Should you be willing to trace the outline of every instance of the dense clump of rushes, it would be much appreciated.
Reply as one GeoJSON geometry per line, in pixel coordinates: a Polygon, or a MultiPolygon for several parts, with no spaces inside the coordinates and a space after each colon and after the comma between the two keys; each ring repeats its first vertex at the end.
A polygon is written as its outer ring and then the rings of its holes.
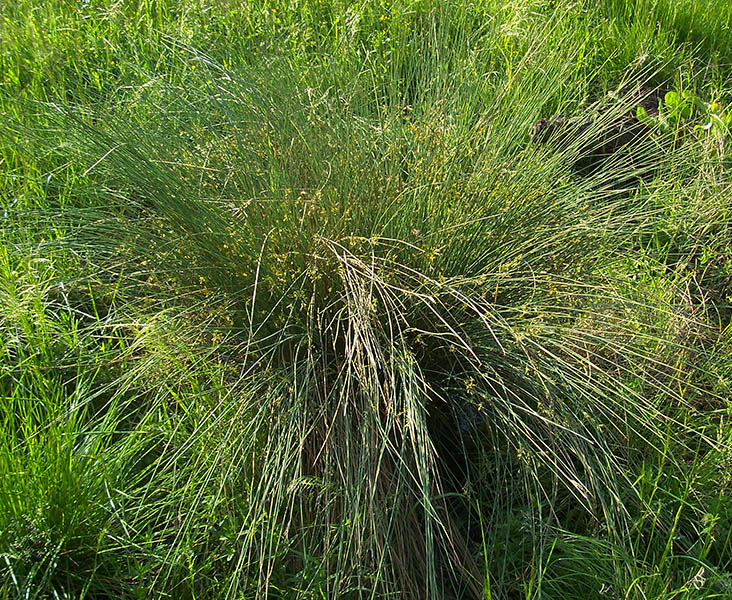
{"type": "MultiPolygon", "coordinates": [[[[327,2],[306,6],[252,4],[210,21],[208,4],[180,12],[171,5],[139,6],[134,20],[147,39],[108,37],[114,56],[84,55],[84,61],[114,61],[121,86],[56,66],[40,79],[7,84],[2,98],[12,117],[2,131],[4,234],[2,286],[3,369],[0,374],[6,423],[1,441],[0,540],[7,594],[216,598],[465,598],[566,596],[585,597],[612,592],[661,599],[726,589],[730,555],[723,481],[713,475],[726,460],[729,434],[719,416],[725,409],[728,266],[722,258],[728,239],[726,131],[697,128],[693,119],[662,130],[633,119],[633,105],[681,84],[672,75],[677,68],[708,84],[691,66],[700,47],[675,46],[618,12],[618,24],[639,34],[623,47],[629,58],[608,49],[617,32],[601,8],[577,15],[570,4],[471,7],[462,3],[372,3],[346,8],[327,2]],[[553,131],[540,139],[535,125],[543,120],[553,131]]],[[[109,9],[107,26],[133,17],[109,9]]]]}

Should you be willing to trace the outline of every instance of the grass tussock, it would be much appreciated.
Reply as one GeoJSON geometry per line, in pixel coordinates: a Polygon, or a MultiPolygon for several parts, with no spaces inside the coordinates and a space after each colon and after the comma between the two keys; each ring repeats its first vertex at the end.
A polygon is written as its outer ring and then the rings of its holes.
{"type": "Polygon", "coordinates": [[[126,3],[75,9],[60,1],[39,9],[21,1],[2,17],[0,105],[9,117],[0,130],[0,357],[0,565],[2,597],[123,598],[725,598],[730,592],[729,425],[729,130],[706,125],[707,107],[676,121],[662,98],[667,91],[692,90],[709,105],[728,100],[725,31],[708,25],[731,17],[721,3],[652,3],[589,5],[551,1],[470,4],[421,2],[313,3],[126,3]],[[649,97],[674,125],[623,138],[619,129],[649,97]],[[554,134],[531,138],[541,117],[556,125],[554,134]]]}

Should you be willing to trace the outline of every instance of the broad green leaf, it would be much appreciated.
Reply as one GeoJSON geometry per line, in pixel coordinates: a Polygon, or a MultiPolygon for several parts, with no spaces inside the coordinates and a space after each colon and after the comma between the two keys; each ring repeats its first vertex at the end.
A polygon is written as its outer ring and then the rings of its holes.
{"type": "Polygon", "coordinates": [[[636,112],[637,117],[640,122],[646,124],[651,125],[653,124],[645,109],[641,106],[638,106],[636,112]]]}
{"type": "Polygon", "coordinates": [[[665,94],[664,99],[665,103],[668,108],[673,109],[677,108],[681,103],[681,97],[678,93],[674,91],[670,91],[665,94]]]}

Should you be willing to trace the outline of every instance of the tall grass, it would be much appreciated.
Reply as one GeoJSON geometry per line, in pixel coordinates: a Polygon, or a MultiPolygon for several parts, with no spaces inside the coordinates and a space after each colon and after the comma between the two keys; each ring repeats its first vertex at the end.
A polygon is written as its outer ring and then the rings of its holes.
{"type": "MultiPolygon", "coordinates": [[[[728,462],[729,430],[725,423],[727,308],[725,140],[678,131],[618,152],[587,176],[576,171],[593,140],[605,138],[628,108],[605,97],[605,91],[666,82],[675,67],[691,73],[689,47],[675,59],[671,24],[658,31],[653,59],[624,55],[591,40],[589,25],[607,26],[603,12],[549,3],[474,6],[410,3],[247,5],[210,20],[203,5],[178,12],[164,4],[109,11],[103,46],[115,48],[122,86],[95,88],[82,76],[77,93],[64,96],[46,81],[5,87],[3,101],[15,116],[3,131],[5,222],[2,400],[4,407],[0,536],[7,597],[404,597],[723,597],[729,585],[728,486],[718,472],[728,462]],[[558,147],[530,142],[533,122],[561,111],[594,118],[590,127],[558,147]],[[133,14],[147,35],[124,42],[117,24],[133,14]]],[[[62,73],[58,90],[69,89],[74,76],[62,73]]]]}

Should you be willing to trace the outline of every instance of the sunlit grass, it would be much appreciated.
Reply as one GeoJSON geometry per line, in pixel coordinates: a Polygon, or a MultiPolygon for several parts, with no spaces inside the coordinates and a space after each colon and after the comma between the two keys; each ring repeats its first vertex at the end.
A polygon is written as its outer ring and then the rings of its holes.
{"type": "MultiPolygon", "coordinates": [[[[651,135],[601,162],[589,156],[594,140],[607,139],[628,109],[617,99],[640,86],[682,89],[725,102],[725,30],[708,30],[696,7],[659,2],[641,12],[619,3],[583,8],[561,2],[463,4],[420,2],[211,4],[133,3],[76,9],[60,1],[41,9],[20,3],[3,15],[1,104],[9,118],[0,126],[1,272],[0,570],[5,597],[348,598],[724,598],[730,588],[729,425],[729,180],[726,136],[685,127],[651,135]],[[590,125],[544,146],[530,141],[533,124],[562,112],[590,125]],[[661,27],[646,27],[640,13],[656,15],[661,27]]],[[[709,3],[722,26],[729,15],[721,4],[709,3]]]]}

